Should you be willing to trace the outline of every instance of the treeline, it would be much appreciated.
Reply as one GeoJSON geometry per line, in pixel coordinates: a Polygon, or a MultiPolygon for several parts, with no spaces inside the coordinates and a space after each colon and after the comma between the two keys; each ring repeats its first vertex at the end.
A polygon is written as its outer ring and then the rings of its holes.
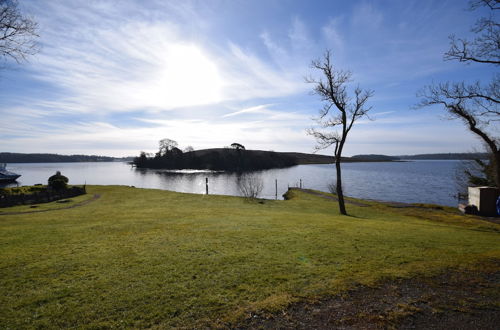
{"type": "Polygon", "coordinates": [[[424,154],[412,155],[394,156],[399,159],[404,160],[467,160],[484,159],[488,159],[489,157],[488,153],[438,153],[436,154],[424,154]]]}
{"type": "Polygon", "coordinates": [[[385,155],[373,154],[355,155],[345,160],[350,161],[385,161],[408,160],[467,160],[484,159],[488,159],[489,155],[486,153],[438,153],[434,154],[422,154],[412,155],[390,156],[385,155]]]}
{"type": "Polygon", "coordinates": [[[139,168],[166,169],[205,169],[219,171],[233,171],[235,172],[288,167],[298,164],[295,158],[284,154],[270,151],[262,151],[239,149],[229,149],[225,148],[183,152],[178,147],[164,152],[158,153],[152,156],[142,152],[140,156],[134,159],[133,164],[139,168]]]}
{"type": "Polygon", "coordinates": [[[367,154],[365,155],[356,155],[346,159],[346,161],[394,161],[400,159],[396,156],[391,156],[375,154],[367,154]]]}
{"type": "Polygon", "coordinates": [[[2,152],[0,155],[0,163],[42,163],[65,162],[110,162],[115,161],[119,159],[112,157],[101,156],[91,155],[65,155],[42,153],[30,153],[32,154],[16,153],[2,152]]]}

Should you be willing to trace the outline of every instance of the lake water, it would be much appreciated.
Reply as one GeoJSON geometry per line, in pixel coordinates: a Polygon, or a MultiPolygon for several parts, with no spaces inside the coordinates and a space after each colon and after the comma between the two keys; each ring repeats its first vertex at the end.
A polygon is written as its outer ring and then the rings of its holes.
{"type": "MultiPolygon", "coordinates": [[[[452,206],[457,205],[454,177],[458,161],[442,160],[427,161],[366,163],[346,163],[342,165],[342,171],[345,194],[357,198],[416,203],[431,203],[452,206]]],[[[59,171],[70,179],[70,184],[125,185],[143,188],[152,188],[201,194],[205,193],[205,178],[209,179],[209,194],[240,195],[237,183],[239,177],[235,174],[206,172],[176,173],[160,170],[142,170],[136,169],[125,163],[117,162],[91,162],[87,163],[14,163],[6,165],[8,170],[22,175],[18,180],[18,185],[46,184],[48,177],[59,171]]],[[[251,172],[263,180],[264,188],[260,197],[275,198],[275,180],[278,180],[278,198],[282,198],[289,186],[298,186],[302,180],[302,187],[324,191],[328,191],[328,184],[335,179],[335,166],[329,165],[300,165],[288,168],[251,172]]]]}

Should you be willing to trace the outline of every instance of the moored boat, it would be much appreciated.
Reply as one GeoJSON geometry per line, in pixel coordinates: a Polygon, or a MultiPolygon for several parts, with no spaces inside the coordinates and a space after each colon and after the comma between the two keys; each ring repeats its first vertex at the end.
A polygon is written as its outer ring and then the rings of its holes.
{"type": "Polygon", "coordinates": [[[6,169],[6,164],[0,164],[0,183],[5,182],[12,182],[17,181],[15,180],[21,176],[22,175],[15,173],[11,172],[7,170],[6,169]]]}

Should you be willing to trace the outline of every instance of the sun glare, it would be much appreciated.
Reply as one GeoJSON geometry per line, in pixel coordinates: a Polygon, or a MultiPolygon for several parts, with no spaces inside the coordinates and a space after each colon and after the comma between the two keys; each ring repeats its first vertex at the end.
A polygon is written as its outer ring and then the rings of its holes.
{"type": "Polygon", "coordinates": [[[158,101],[152,103],[161,104],[168,107],[177,106],[197,105],[217,102],[222,99],[222,79],[215,64],[197,47],[192,45],[173,45],[167,50],[164,56],[164,60],[158,71],[157,76],[152,85],[147,92],[148,96],[158,101]]]}

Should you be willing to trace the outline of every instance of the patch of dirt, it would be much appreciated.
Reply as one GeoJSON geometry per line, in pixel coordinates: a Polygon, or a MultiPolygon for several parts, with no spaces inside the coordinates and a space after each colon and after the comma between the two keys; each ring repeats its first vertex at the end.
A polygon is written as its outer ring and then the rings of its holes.
{"type": "MultiPolygon", "coordinates": [[[[49,209],[31,211],[27,211],[11,212],[0,213],[0,216],[9,215],[17,215],[22,214],[37,213],[53,211],[64,210],[82,206],[86,205],[100,198],[102,196],[99,194],[94,194],[91,199],[86,200],[66,207],[49,209]]],[[[61,201],[56,201],[56,203],[65,203],[70,201],[68,200],[65,200],[61,201]]],[[[29,207],[32,208],[37,207],[39,206],[33,205],[29,207]]]]}
{"type": "Polygon", "coordinates": [[[360,287],[336,296],[329,297],[318,301],[297,303],[280,313],[272,315],[254,314],[242,322],[236,329],[499,329],[500,321],[500,260],[496,260],[493,264],[482,270],[447,271],[437,276],[395,280],[385,282],[376,287],[360,287]]]}

